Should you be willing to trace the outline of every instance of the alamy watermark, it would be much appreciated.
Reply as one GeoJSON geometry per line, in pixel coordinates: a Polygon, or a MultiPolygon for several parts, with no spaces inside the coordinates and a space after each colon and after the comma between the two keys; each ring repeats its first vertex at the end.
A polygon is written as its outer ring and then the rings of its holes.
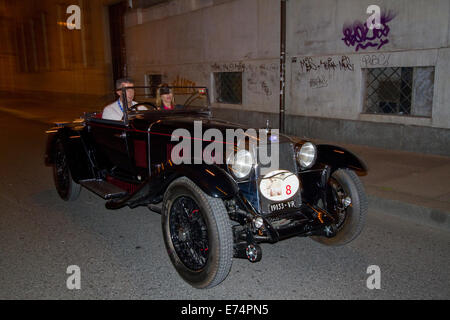
{"type": "Polygon", "coordinates": [[[81,288],[81,270],[79,266],[75,265],[72,265],[67,267],[66,274],[67,274],[71,275],[67,278],[66,285],[67,289],[72,290],[80,290],[81,288]]]}
{"type": "Polygon", "coordinates": [[[371,275],[367,278],[366,285],[369,290],[380,289],[381,289],[381,270],[379,266],[377,265],[369,265],[367,269],[366,273],[371,275]]]}
{"type": "Polygon", "coordinates": [[[235,164],[235,156],[242,150],[247,150],[251,156],[251,160],[253,165],[261,165],[262,174],[279,169],[279,129],[254,129],[250,128],[244,131],[243,129],[225,129],[225,138],[223,132],[215,128],[210,128],[203,132],[203,125],[201,121],[194,121],[194,136],[192,136],[189,130],[180,128],[173,131],[171,141],[179,142],[170,151],[170,158],[173,164],[177,165],[182,164],[225,164],[235,164]]]}
{"type": "Polygon", "coordinates": [[[71,6],[67,7],[66,13],[70,15],[66,21],[65,25],[66,25],[69,30],[80,30],[81,28],[81,8],[77,5],[69,5],[71,6]]]}
{"type": "Polygon", "coordinates": [[[367,28],[371,30],[376,29],[380,29],[382,28],[381,21],[381,10],[379,6],[377,5],[369,5],[366,11],[367,14],[371,14],[371,16],[366,20],[366,24],[367,28]]]}

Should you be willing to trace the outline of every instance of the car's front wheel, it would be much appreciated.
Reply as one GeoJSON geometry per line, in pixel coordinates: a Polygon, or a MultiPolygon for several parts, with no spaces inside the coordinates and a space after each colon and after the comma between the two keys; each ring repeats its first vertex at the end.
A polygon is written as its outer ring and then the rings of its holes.
{"type": "Polygon", "coordinates": [[[233,237],[228,215],[222,200],[208,196],[194,183],[186,177],[182,177],[171,183],[164,196],[162,211],[162,226],[165,243],[171,261],[180,276],[189,284],[197,288],[211,288],[222,282],[227,276],[231,268],[233,256],[233,237]]]}
{"type": "Polygon", "coordinates": [[[364,227],[368,209],[368,200],[363,185],[361,181],[354,171],[347,169],[337,169],[331,176],[327,185],[327,211],[332,214],[335,220],[334,226],[336,231],[336,235],[330,238],[319,236],[313,236],[312,239],[326,245],[343,245],[348,243],[356,238],[360,234],[364,227]]]}
{"type": "Polygon", "coordinates": [[[81,190],[81,186],[74,181],[71,174],[70,169],[67,162],[67,157],[62,144],[59,140],[56,144],[55,150],[53,172],[54,181],[56,189],[59,195],[63,200],[68,201],[73,201],[77,199],[79,195],[81,190]]]}

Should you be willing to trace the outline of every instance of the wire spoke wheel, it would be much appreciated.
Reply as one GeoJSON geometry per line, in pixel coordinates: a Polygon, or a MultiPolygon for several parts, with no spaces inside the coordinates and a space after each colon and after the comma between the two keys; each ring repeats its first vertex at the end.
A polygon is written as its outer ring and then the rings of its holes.
{"type": "Polygon", "coordinates": [[[334,171],[327,184],[327,210],[335,219],[334,225],[336,229],[336,235],[330,238],[319,236],[312,236],[311,238],[316,241],[326,245],[343,245],[348,243],[355,239],[360,234],[364,227],[368,209],[368,203],[365,191],[361,181],[354,171],[347,169],[339,169],[334,171]]]}
{"type": "Polygon", "coordinates": [[[170,233],[172,241],[178,256],[185,266],[196,271],[201,270],[206,265],[208,258],[208,251],[209,245],[207,228],[206,223],[197,205],[193,199],[186,197],[180,197],[174,201],[169,217],[170,233]]]}
{"type": "Polygon", "coordinates": [[[351,197],[348,193],[339,182],[339,181],[332,177],[331,177],[329,181],[329,189],[327,202],[328,206],[328,211],[333,215],[336,220],[335,225],[338,231],[342,228],[344,224],[349,211],[352,210],[351,203],[351,197]]]}
{"type": "Polygon", "coordinates": [[[173,181],[167,189],[164,195],[161,219],[164,240],[169,257],[178,274],[189,284],[200,289],[213,287],[225,280],[231,268],[233,256],[233,236],[228,213],[222,200],[208,195],[204,192],[191,180],[184,176],[173,181]]]}

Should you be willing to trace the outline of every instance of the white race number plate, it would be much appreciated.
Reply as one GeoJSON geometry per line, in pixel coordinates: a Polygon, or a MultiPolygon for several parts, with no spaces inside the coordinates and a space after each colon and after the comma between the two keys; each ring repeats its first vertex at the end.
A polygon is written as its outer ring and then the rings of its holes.
{"type": "Polygon", "coordinates": [[[271,201],[278,202],[284,201],[289,199],[295,195],[299,189],[299,185],[300,185],[298,177],[293,173],[286,170],[277,170],[269,173],[263,177],[260,183],[260,191],[263,196],[271,201]]]}

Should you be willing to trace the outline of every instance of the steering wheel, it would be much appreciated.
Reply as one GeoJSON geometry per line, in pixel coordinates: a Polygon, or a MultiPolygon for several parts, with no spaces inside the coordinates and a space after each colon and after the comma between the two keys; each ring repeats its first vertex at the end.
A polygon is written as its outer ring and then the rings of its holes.
{"type": "Polygon", "coordinates": [[[158,110],[157,106],[154,104],[150,102],[140,102],[142,103],[138,103],[128,108],[131,111],[137,112],[138,110],[137,108],[140,106],[147,106],[151,107],[155,110],[158,110]]]}

